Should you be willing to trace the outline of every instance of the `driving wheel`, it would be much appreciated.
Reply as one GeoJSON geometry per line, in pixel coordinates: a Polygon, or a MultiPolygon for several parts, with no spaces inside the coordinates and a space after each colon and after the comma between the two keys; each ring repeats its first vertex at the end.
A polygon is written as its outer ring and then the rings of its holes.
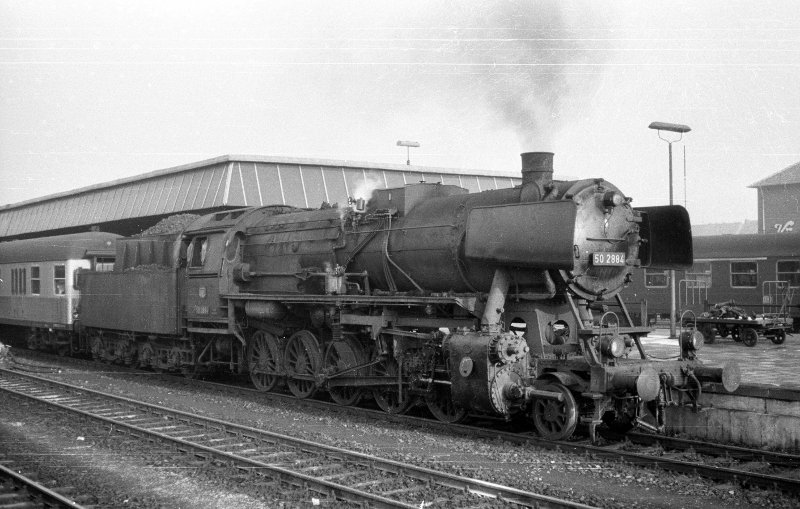
{"type": "MultiPolygon", "coordinates": [[[[334,342],[329,345],[325,354],[324,364],[326,373],[330,375],[359,365],[364,363],[364,356],[363,349],[360,344],[355,339],[349,338],[342,339],[344,340],[334,342]]],[[[363,393],[362,389],[356,386],[330,386],[328,391],[332,400],[338,404],[347,406],[357,404],[360,400],[363,393]]],[[[363,375],[362,370],[348,372],[345,376],[352,376],[363,375]]]]}
{"type": "Polygon", "coordinates": [[[448,423],[458,423],[463,421],[467,415],[467,411],[453,404],[449,387],[435,387],[431,393],[426,396],[425,400],[427,407],[431,413],[437,420],[448,423]]]}
{"type": "Polygon", "coordinates": [[[248,346],[247,355],[248,367],[251,380],[256,389],[260,391],[271,391],[277,386],[281,379],[280,372],[281,345],[277,337],[270,333],[262,330],[258,330],[251,336],[248,346]]]}
{"type": "MultiPolygon", "coordinates": [[[[384,411],[391,414],[400,414],[406,412],[411,405],[411,397],[406,393],[401,396],[398,390],[397,383],[389,385],[381,386],[373,390],[373,397],[380,408],[384,411]]],[[[373,372],[375,376],[384,376],[396,381],[399,367],[394,359],[388,358],[373,366],[373,372]]]]}
{"type": "Polygon", "coordinates": [[[288,339],[284,356],[284,365],[288,375],[287,384],[291,393],[298,398],[309,398],[316,392],[317,386],[316,377],[319,373],[322,365],[322,359],[317,339],[311,331],[304,330],[296,333],[288,339]]]}

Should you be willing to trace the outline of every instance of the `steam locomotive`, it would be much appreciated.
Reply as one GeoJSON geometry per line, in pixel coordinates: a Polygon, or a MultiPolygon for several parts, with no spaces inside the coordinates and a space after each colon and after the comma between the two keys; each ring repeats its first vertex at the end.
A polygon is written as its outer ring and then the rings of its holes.
{"type": "MultiPolygon", "coordinates": [[[[180,232],[116,239],[113,271],[80,269],[66,279],[81,294],[70,323],[69,350],[89,352],[96,359],[193,374],[216,369],[248,374],[257,389],[268,392],[284,385],[297,398],[309,398],[324,390],[338,404],[353,405],[370,395],[384,412],[400,413],[421,402],[440,420],[456,423],[469,414],[489,414],[528,421],[546,439],[565,439],[584,424],[593,438],[601,422],[621,431],[638,425],[660,430],[668,405],[696,402],[703,381],[721,382],[730,391],[740,383],[736,365],[710,369],[695,358],[703,336],[687,332],[680,337],[680,356],[666,361],[649,357],[641,341],[650,329],[635,325],[620,295],[635,267],[685,268],[693,264],[689,214],[680,206],[636,208],[617,187],[600,179],[553,181],[553,153],[522,153],[522,184],[514,188],[471,193],[458,186],[424,183],[374,191],[370,199],[312,210],[280,205],[224,211],[200,217],[180,232]]],[[[42,344],[41,326],[32,330],[42,344]]]]}

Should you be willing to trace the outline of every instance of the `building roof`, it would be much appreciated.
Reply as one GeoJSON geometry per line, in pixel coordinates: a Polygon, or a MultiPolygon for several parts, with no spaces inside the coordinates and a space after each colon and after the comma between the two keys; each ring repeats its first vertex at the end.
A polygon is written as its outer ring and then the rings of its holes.
{"type": "Polygon", "coordinates": [[[421,180],[459,185],[473,191],[512,187],[521,181],[517,175],[473,170],[333,160],[244,155],[225,155],[219,157],[73,190],[0,207],[0,239],[24,238],[85,231],[93,228],[128,235],[145,229],[164,217],[185,212],[202,213],[238,207],[283,204],[301,207],[318,207],[323,203],[346,203],[347,199],[365,189],[398,187],[421,180]]]}
{"type": "Polygon", "coordinates": [[[758,233],[758,220],[744,220],[743,222],[731,223],[692,224],[692,235],[696,237],[701,236],[724,235],[730,235],[753,234],[758,233]]]}
{"type": "Polygon", "coordinates": [[[753,188],[757,188],[771,186],[794,184],[800,183],[800,161],[783,169],[767,177],[752,184],[748,187],[753,188]]]}

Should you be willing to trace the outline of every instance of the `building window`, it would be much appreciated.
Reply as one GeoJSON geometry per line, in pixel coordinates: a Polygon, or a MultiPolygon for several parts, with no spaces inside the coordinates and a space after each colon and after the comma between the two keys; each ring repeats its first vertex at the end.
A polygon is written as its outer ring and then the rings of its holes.
{"type": "Polygon", "coordinates": [[[64,295],[66,287],[66,277],[65,265],[54,265],[54,291],[56,295],[64,295]]]}
{"type": "Polygon", "coordinates": [[[31,275],[30,273],[31,281],[31,294],[39,295],[41,290],[40,271],[40,266],[31,266],[31,275]]]}
{"type": "Polygon", "coordinates": [[[645,286],[649,288],[660,288],[668,286],[668,274],[666,270],[661,270],[645,269],[645,286]]]}
{"type": "Polygon", "coordinates": [[[99,257],[95,259],[95,263],[94,270],[98,272],[111,272],[114,270],[114,266],[115,258],[105,258],[99,257]]]}
{"type": "Polygon", "coordinates": [[[732,287],[737,287],[750,288],[757,287],[758,273],[758,269],[757,262],[730,262],[731,284],[732,287]]]}
{"type": "Polygon", "coordinates": [[[776,272],[778,281],[785,281],[789,282],[789,285],[793,287],[800,287],[800,260],[789,260],[785,261],[777,261],[777,268],[776,272]]]}
{"type": "Polygon", "coordinates": [[[711,288],[712,278],[712,266],[711,262],[696,262],[693,266],[690,272],[686,272],[686,280],[696,282],[693,286],[696,287],[711,288]]]}

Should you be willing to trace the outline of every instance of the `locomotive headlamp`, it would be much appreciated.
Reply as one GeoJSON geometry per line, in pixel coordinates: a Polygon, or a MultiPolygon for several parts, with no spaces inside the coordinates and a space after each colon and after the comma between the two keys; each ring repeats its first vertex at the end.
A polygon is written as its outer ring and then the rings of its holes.
{"type": "Polygon", "coordinates": [[[607,208],[615,207],[623,204],[627,201],[624,196],[617,192],[609,191],[603,194],[603,206],[607,208]]]}
{"type": "Polygon", "coordinates": [[[605,336],[601,338],[600,347],[601,351],[605,356],[617,358],[622,356],[625,352],[626,345],[624,339],[619,336],[605,336]]]}
{"type": "Polygon", "coordinates": [[[694,331],[686,331],[681,334],[681,346],[684,351],[696,351],[702,348],[704,344],[704,338],[701,332],[696,330],[694,331]]]}

